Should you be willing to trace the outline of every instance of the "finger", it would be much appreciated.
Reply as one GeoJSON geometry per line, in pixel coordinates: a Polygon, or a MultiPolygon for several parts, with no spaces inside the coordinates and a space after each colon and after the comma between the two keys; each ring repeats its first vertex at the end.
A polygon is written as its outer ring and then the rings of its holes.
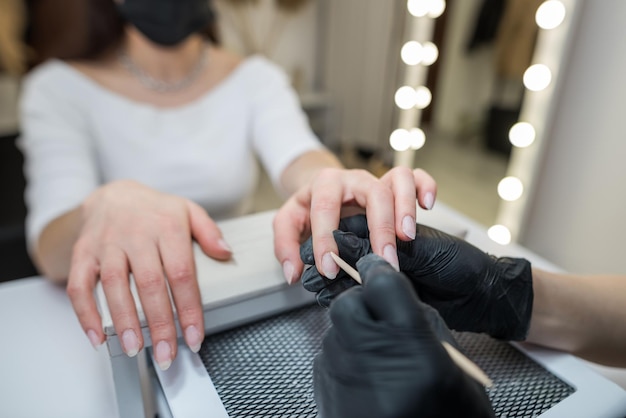
{"type": "Polygon", "coordinates": [[[339,295],[330,306],[330,319],[338,334],[347,338],[350,337],[357,326],[369,320],[371,316],[366,307],[363,297],[363,288],[360,286],[355,286],[339,295]]]}
{"type": "Polygon", "coordinates": [[[180,326],[187,344],[194,354],[198,352],[204,338],[204,329],[203,312],[200,291],[197,279],[191,241],[189,234],[183,227],[167,234],[167,237],[159,240],[159,249],[167,279],[173,297],[180,326]]]}
{"type": "Polygon", "coordinates": [[[381,182],[377,182],[369,186],[367,194],[367,218],[371,247],[373,252],[381,256],[391,264],[397,270],[399,270],[399,265],[397,253],[396,242],[395,214],[393,193],[389,188],[384,186],[381,182]]]}
{"type": "MultiPolygon", "coordinates": [[[[346,232],[339,230],[335,230],[333,233],[333,237],[337,246],[339,256],[343,258],[349,264],[354,267],[357,260],[367,253],[371,252],[371,246],[369,240],[358,237],[357,235],[351,232],[346,232]]],[[[315,265],[313,243],[312,236],[300,245],[300,256],[302,261],[306,264],[315,265]]],[[[364,225],[366,224],[365,217],[362,217],[364,225]]]]}
{"type": "Polygon", "coordinates": [[[232,255],[232,251],[229,245],[223,238],[221,231],[215,222],[211,219],[203,208],[196,204],[190,201],[186,201],[190,227],[192,236],[198,243],[205,254],[212,258],[220,260],[228,260],[232,255]]]}
{"type": "Polygon", "coordinates": [[[333,281],[326,278],[317,270],[315,266],[312,266],[305,270],[301,277],[302,284],[305,289],[311,292],[317,293],[329,285],[333,281]]]}
{"type": "Polygon", "coordinates": [[[365,255],[372,252],[370,241],[367,239],[360,238],[350,232],[346,232],[335,230],[333,232],[333,236],[338,246],[339,256],[351,266],[355,267],[358,260],[365,255]]]}
{"type": "Polygon", "coordinates": [[[290,284],[295,283],[300,277],[304,269],[304,264],[313,264],[312,241],[310,244],[311,258],[310,262],[303,262],[301,255],[301,243],[303,238],[309,234],[309,203],[307,190],[302,190],[288,200],[278,211],[273,220],[274,242],[274,252],[277,259],[281,264],[285,280],[290,284]]]}
{"type": "Polygon", "coordinates": [[[423,327],[426,323],[422,313],[420,303],[408,279],[402,273],[396,272],[384,259],[372,254],[364,257],[357,263],[364,285],[363,297],[372,317],[398,327],[410,327],[415,329],[423,327]]]}
{"type": "Polygon", "coordinates": [[[326,277],[333,280],[339,272],[339,268],[332,258],[330,252],[338,253],[338,251],[332,232],[338,227],[339,223],[341,210],[344,199],[344,188],[338,170],[325,170],[318,175],[312,187],[311,196],[310,217],[315,263],[319,271],[326,277]]]}
{"type": "Polygon", "coordinates": [[[175,357],[177,349],[176,339],[176,332],[169,294],[163,270],[162,262],[156,246],[143,244],[132,247],[128,254],[131,268],[149,328],[152,341],[154,358],[162,370],[167,370],[175,357]]]}
{"type": "Polygon", "coordinates": [[[112,246],[107,246],[104,250],[102,257],[100,272],[100,278],[116,332],[121,341],[122,347],[126,354],[131,357],[135,356],[143,346],[143,338],[135,304],[129,285],[129,279],[128,262],[125,253],[119,248],[112,246]]]}
{"type": "Polygon", "coordinates": [[[104,342],[105,336],[102,327],[102,323],[93,294],[97,281],[99,268],[95,257],[85,255],[80,257],[76,256],[72,257],[72,261],[67,284],[66,291],[82,328],[92,345],[96,348],[104,342]]]}
{"type": "Polygon", "coordinates": [[[339,276],[316,294],[316,299],[319,305],[323,307],[329,307],[332,301],[341,294],[345,291],[357,285],[357,282],[347,275],[342,275],[344,276],[339,276]]]}
{"type": "Polygon", "coordinates": [[[433,208],[436,199],[437,191],[437,184],[433,177],[428,174],[427,172],[421,169],[414,169],[413,174],[417,191],[418,202],[422,208],[429,210],[433,208]]]}
{"type": "Polygon", "coordinates": [[[395,220],[395,225],[397,236],[401,239],[405,241],[414,239],[416,234],[417,191],[413,171],[406,167],[397,167],[390,172],[387,178],[387,182],[393,193],[394,200],[395,220]]]}
{"type": "MultiPolygon", "coordinates": [[[[327,279],[317,270],[315,266],[312,266],[305,270],[301,278],[303,287],[308,291],[315,293],[318,293],[328,288],[333,288],[335,282],[346,282],[351,284],[356,283],[347,273],[340,271],[335,279],[327,279]]],[[[343,288],[338,287],[335,289],[346,289],[352,286],[344,286],[343,288]]],[[[322,305],[323,306],[329,306],[329,301],[322,305]]],[[[336,292],[338,295],[339,291],[336,292]]]]}

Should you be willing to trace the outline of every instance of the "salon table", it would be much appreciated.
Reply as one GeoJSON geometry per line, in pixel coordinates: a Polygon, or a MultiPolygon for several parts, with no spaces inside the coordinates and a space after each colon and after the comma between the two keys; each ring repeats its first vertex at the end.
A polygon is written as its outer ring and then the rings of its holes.
{"type": "MultiPolygon", "coordinates": [[[[207,337],[199,354],[193,354],[181,343],[178,356],[169,369],[163,372],[152,364],[149,335],[144,331],[147,347],[135,359],[123,355],[100,287],[96,292],[108,341],[95,351],[81,330],[64,290],[40,277],[31,277],[0,284],[0,417],[119,418],[146,416],[164,418],[211,417],[316,416],[310,383],[311,360],[327,325],[326,311],[314,305],[314,297],[299,285],[287,286],[282,279],[280,267],[272,256],[271,231],[271,211],[219,223],[226,238],[233,248],[235,263],[219,263],[196,252],[196,260],[205,314],[207,337]],[[291,356],[279,358],[285,351],[291,356]]],[[[477,334],[456,333],[467,354],[490,374],[496,384],[490,394],[497,416],[514,416],[626,418],[626,370],[597,366],[567,354],[527,344],[499,342],[477,334]]],[[[491,254],[525,257],[538,267],[549,270],[560,270],[557,266],[516,244],[501,246],[487,237],[485,228],[438,201],[433,211],[418,211],[418,221],[464,238],[491,254]]],[[[137,312],[144,317],[139,303],[137,312]]]]}

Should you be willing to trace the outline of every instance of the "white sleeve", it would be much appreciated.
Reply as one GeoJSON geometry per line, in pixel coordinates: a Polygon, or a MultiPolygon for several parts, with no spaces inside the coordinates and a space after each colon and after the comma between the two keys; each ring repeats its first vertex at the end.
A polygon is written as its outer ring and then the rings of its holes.
{"type": "Polygon", "coordinates": [[[252,132],[254,148],[273,183],[276,188],[280,190],[280,177],[282,173],[292,161],[306,152],[323,148],[323,146],[310,127],[308,119],[301,107],[298,97],[291,86],[285,73],[278,67],[266,61],[260,61],[265,65],[260,66],[256,81],[257,93],[253,99],[253,113],[252,132]]]}
{"type": "Polygon", "coordinates": [[[26,228],[28,247],[32,250],[44,228],[54,219],[78,206],[99,184],[97,163],[86,126],[87,120],[85,110],[78,101],[80,93],[70,79],[59,73],[57,68],[44,65],[44,68],[37,69],[26,78],[20,102],[20,122],[21,134],[19,140],[19,145],[24,155],[25,164],[24,171],[27,183],[25,197],[27,209],[26,228]]]}

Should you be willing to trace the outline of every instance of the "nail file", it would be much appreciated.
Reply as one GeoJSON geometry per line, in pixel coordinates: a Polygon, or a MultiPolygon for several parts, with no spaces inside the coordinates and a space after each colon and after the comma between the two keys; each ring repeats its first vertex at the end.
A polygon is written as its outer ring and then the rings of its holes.
{"type": "MultiPolygon", "coordinates": [[[[444,340],[442,344],[448,354],[455,364],[470,376],[486,387],[492,387],[493,383],[483,370],[454,347],[444,340]]],[[[331,256],[338,265],[351,277],[361,285],[362,281],[360,275],[356,269],[355,269],[333,252],[330,252],[331,256]]]]}

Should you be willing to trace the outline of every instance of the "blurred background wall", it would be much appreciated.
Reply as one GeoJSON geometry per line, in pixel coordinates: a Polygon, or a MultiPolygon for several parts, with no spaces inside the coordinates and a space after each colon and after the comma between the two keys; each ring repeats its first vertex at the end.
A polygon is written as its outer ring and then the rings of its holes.
{"type": "Polygon", "coordinates": [[[540,164],[539,180],[533,195],[521,242],[572,272],[613,272],[626,273],[624,259],[626,228],[626,136],[625,132],[626,96],[626,27],[622,18],[626,15],[626,2],[618,0],[582,1],[580,19],[574,27],[572,48],[566,61],[562,87],[556,99],[554,116],[547,138],[546,149],[540,164]]]}
{"type": "MultiPolygon", "coordinates": [[[[626,15],[626,3],[620,0],[579,0],[582,10],[572,28],[573,45],[567,56],[560,88],[555,99],[555,112],[547,127],[546,148],[540,159],[540,181],[530,193],[529,209],[520,239],[522,243],[570,271],[601,271],[626,272],[620,259],[626,224],[622,219],[626,206],[622,183],[626,177],[623,98],[626,92],[623,76],[626,72],[626,28],[620,17],[626,15]]],[[[317,133],[350,166],[385,169],[390,166],[389,135],[397,123],[398,113],[393,93],[402,84],[403,66],[398,55],[406,37],[407,12],[405,0],[215,0],[225,46],[243,54],[263,53],[283,67],[290,76],[317,133]]],[[[495,125],[519,111],[520,78],[499,76],[497,64],[499,38],[498,23],[505,19],[508,4],[526,5],[527,10],[515,13],[529,16],[540,1],[492,0],[448,0],[443,15],[437,20],[433,38],[439,49],[439,59],[430,69],[426,82],[433,94],[432,102],[423,115],[422,126],[426,133],[426,145],[416,153],[415,165],[429,170],[439,182],[439,199],[487,227],[495,220],[500,200],[495,187],[505,174],[508,162],[506,128],[503,142],[495,146],[487,140],[495,125]],[[496,118],[493,108],[505,108],[496,118]]],[[[68,35],[67,22],[48,19],[50,8],[62,7],[70,13],[80,13],[81,0],[0,1],[0,194],[3,204],[0,213],[0,225],[20,226],[24,211],[22,197],[21,156],[13,144],[19,132],[16,109],[21,69],[10,62],[20,50],[30,65],[55,54],[53,44],[60,42],[68,48],[81,48],[81,40],[68,35]],[[42,26],[52,27],[58,38],[52,41],[38,35],[42,26]],[[22,47],[27,42],[32,49],[22,47]]]]}

